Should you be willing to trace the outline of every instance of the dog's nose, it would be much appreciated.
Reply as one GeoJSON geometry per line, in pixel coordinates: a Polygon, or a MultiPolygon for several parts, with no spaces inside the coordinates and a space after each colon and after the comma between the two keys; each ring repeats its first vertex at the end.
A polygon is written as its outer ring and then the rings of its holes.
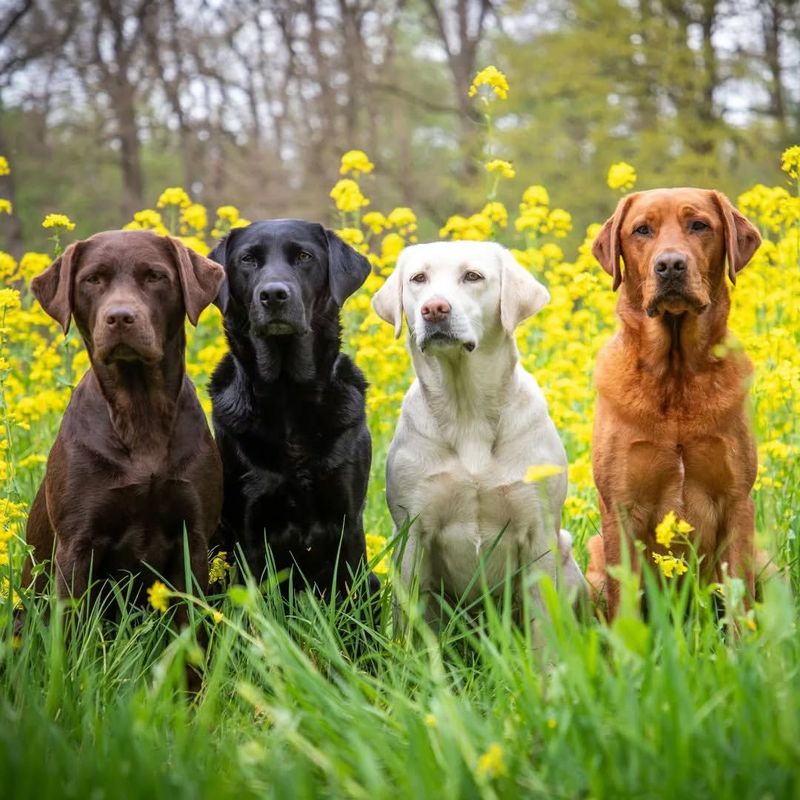
{"type": "Polygon", "coordinates": [[[263,286],[259,291],[259,301],[265,306],[282,304],[289,298],[290,294],[289,288],[286,284],[275,282],[263,286]]]}
{"type": "Polygon", "coordinates": [[[683,254],[668,251],[660,254],[657,258],[655,266],[655,271],[660,279],[664,279],[676,277],[682,277],[686,270],[687,266],[686,258],[683,254]]]}
{"type": "Polygon", "coordinates": [[[105,316],[105,321],[108,327],[124,327],[133,325],[136,320],[136,313],[132,308],[124,306],[115,306],[106,311],[105,316]]]}
{"type": "Polygon", "coordinates": [[[431,322],[438,322],[446,318],[451,311],[451,307],[447,301],[442,298],[435,297],[423,304],[420,310],[424,320],[431,322]]]}

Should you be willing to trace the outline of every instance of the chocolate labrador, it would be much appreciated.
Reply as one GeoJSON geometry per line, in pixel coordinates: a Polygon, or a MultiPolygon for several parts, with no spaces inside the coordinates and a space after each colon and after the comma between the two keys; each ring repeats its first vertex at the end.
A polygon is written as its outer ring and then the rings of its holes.
{"type": "MultiPolygon", "coordinates": [[[[590,541],[590,580],[597,588],[608,565],[620,564],[622,547],[628,547],[634,566],[637,555],[629,540],[644,542],[647,558],[667,552],[655,539],[655,527],[670,510],[690,522],[705,578],[720,581],[722,564],[728,562],[730,573],[743,579],[751,598],[754,592],[754,507],[750,494],[756,474],[756,449],[745,407],[753,366],[739,347],[727,347],[730,298],[726,277],[734,284],[738,274],[753,256],[761,241],[758,230],[719,192],[690,188],[644,191],[624,198],[595,240],[592,252],[620,290],[617,312],[622,327],[599,354],[595,376],[598,394],[593,437],[593,470],[600,498],[603,532],[602,543],[590,541]]],[[[606,583],[609,616],[613,619],[619,604],[619,583],[610,577],[606,583]]]]}
{"type": "MultiPolygon", "coordinates": [[[[224,265],[227,277],[216,302],[224,313],[224,325],[230,351],[217,366],[210,383],[215,433],[223,462],[225,491],[220,536],[229,552],[239,546],[253,574],[263,576],[270,554],[277,570],[298,569],[302,580],[321,593],[346,591],[352,574],[366,562],[366,552],[362,518],[371,460],[371,441],[365,418],[366,379],[348,356],[340,352],[339,308],[363,283],[371,269],[367,260],[320,224],[290,219],[258,222],[232,231],[209,256],[224,265]]],[[[376,576],[370,575],[370,592],[379,588],[376,576]]]]}
{"type": "MultiPolygon", "coordinates": [[[[193,385],[185,373],[185,316],[195,325],[202,310],[213,300],[225,275],[217,264],[190,251],[178,241],[146,231],[108,231],[72,245],[32,283],[32,291],[44,309],[67,333],[72,316],[87,348],[92,366],[75,388],[48,459],[45,477],[32,504],[26,534],[36,563],[53,557],[57,592],[61,598],[83,596],[92,580],[139,573],[141,583],[153,582],[153,574],[141,568],[146,563],[179,589],[184,589],[183,534],[188,536],[191,571],[203,590],[208,582],[207,544],[219,521],[222,499],[222,476],[220,460],[193,385]]],[[[33,562],[29,559],[24,569],[23,581],[30,583],[33,562]]],[[[36,579],[39,589],[46,576],[36,579]]]]}

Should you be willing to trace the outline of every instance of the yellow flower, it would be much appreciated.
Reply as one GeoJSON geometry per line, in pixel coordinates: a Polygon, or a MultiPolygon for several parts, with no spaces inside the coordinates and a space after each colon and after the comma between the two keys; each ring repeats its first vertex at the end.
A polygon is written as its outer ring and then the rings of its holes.
{"type": "Polygon", "coordinates": [[[474,97],[478,92],[481,86],[486,86],[494,95],[503,100],[507,100],[509,89],[508,80],[504,74],[494,66],[490,65],[477,73],[474,78],[468,92],[470,97],[474,97]]]}
{"type": "Polygon", "coordinates": [[[381,257],[384,263],[391,263],[395,262],[400,253],[406,245],[403,239],[398,233],[389,233],[384,238],[381,244],[381,257]]]}
{"type": "Polygon", "coordinates": [[[165,584],[160,581],[156,580],[147,591],[148,599],[151,606],[156,610],[160,611],[163,615],[168,609],[168,603],[171,593],[165,584]]]}
{"type": "Polygon", "coordinates": [[[181,221],[189,228],[197,232],[203,232],[208,224],[207,212],[204,206],[198,203],[193,203],[183,208],[181,215],[181,221]]]}
{"type": "Polygon", "coordinates": [[[212,613],[212,619],[215,625],[218,624],[224,620],[224,615],[221,611],[213,610],[212,613]]]}
{"type": "Polygon", "coordinates": [[[564,472],[564,468],[558,465],[552,464],[540,464],[528,466],[525,475],[523,479],[525,483],[535,483],[564,472]]]}
{"type": "Polygon", "coordinates": [[[607,178],[607,183],[610,188],[616,190],[629,191],[635,184],[637,177],[634,167],[625,162],[619,162],[614,164],[609,168],[607,178]]]}
{"type": "Polygon", "coordinates": [[[416,230],[417,222],[417,218],[413,210],[407,207],[397,207],[389,213],[386,219],[387,225],[395,227],[408,229],[408,231],[416,230]]]}
{"type": "Polygon", "coordinates": [[[329,195],[334,201],[338,210],[345,212],[354,212],[369,204],[369,200],[362,194],[359,186],[353,179],[341,179],[334,186],[329,195]]]}
{"type": "Polygon", "coordinates": [[[655,531],[657,543],[669,549],[674,538],[680,536],[685,537],[695,529],[685,520],[678,519],[674,511],[668,512],[657,526],[655,531]]]}
{"type": "Polygon", "coordinates": [[[227,553],[224,551],[218,551],[212,558],[209,569],[209,584],[220,582],[226,577],[227,573],[232,567],[227,561],[227,553]]]}
{"type": "Polygon", "coordinates": [[[796,179],[800,179],[800,145],[794,145],[783,151],[781,158],[781,169],[791,177],[796,179]]]}
{"type": "Polygon", "coordinates": [[[158,199],[157,204],[157,208],[163,208],[169,206],[177,206],[183,208],[187,207],[191,204],[191,200],[185,190],[181,187],[168,187],[162,193],[158,199]]]}
{"type": "MultiPolygon", "coordinates": [[[[365,533],[368,560],[371,561],[382,551],[386,549],[386,538],[377,534],[371,533],[365,533]]],[[[389,565],[388,560],[388,556],[385,552],[383,556],[373,569],[374,572],[379,575],[384,575],[388,573],[389,565]]]]}
{"type": "Polygon", "coordinates": [[[431,729],[434,729],[438,727],[438,722],[436,716],[431,713],[427,713],[424,718],[424,722],[425,726],[431,729]]]}
{"type": "Polygon", "coordinates": [[[549,194],[546,188],[540,185],[530,185],[524,192],[522,198],[522,204],[526,206],[533,207],[541,206],[548,207],[550,202],[549,194]]]}
{"type": "Polygon", "coordinates": [[[0,251],[0,280],[7,281],[11,281],[16,277],[17,267],[17,262],[10,254],[4,251],[0,251]]]}
{"type": "Polygon", "coordinates": [[[682,557],[676,557],[671,553],[664,555],[653,552],[652,555],[653,560],[660,569],[665,578],[671,579],[675,575],[680,576],[687,572],[688,566],[682,557]]]}
{"type": "Polygon", "coordinates": [[[68,216],[61,214],[54,213],[46,215],[46,216],[42,223],[42,227],[46,229],[57,228],[63,228],[68,231],[74,230],[75,224],[70,220],[68,216]]]}
{"type": "Polygon", "coordinates": [[[5,156],[0,155],[0,176],[4,176],[10,174],[11,170],[10,169],[9,162],[5,156]]]}
{"type": "Polygon", "coordinates": [[[230,205],[227,205],[216,208],[216,214],[219,219],[226,221],[232,224],[238,220],[240,216],[238,209],[234,206],[230,205]]]}
{"type": "Polygon", "coordinates": [[[19,263],[18,275],[22,278],[28,281],[42,272],[51,264],[51,258],[47,254],[43,253],[29,251],[24,253],[19,263]]]}
{"type": "Polygon", "coordinates": [[[367,174],[373,171],[374,165],[369,159],[365,152],[358,150],[350,150],[341,157],[340,172],[341,176],[352,172],[356,176],[360,173],[367,174]]]}
{"type": "Polygon", "coordinates": [[[502,177],[510,179],[514,178],[516,174],[512,164],[507,161],[499,159],[495,159],[486,163],[485,167],[487,172],[491,173],[499,173],[502,177]]]}
{"type": "Polygon", "coordinates": [[[572,230],[572,224],[571,215],[563,209],[557,208],[551,211],[548,215],[546,223],[547,228],[558,238],[566,237],[568,233],[572,230]]]}
{"type": "Polygon", "coordinates": [[[504,205],[500,202],[495,201],[486,204],[480,213],[491,220],[495,224],[502,228],[507,227],[508,221],[508,213],[504,205]]]}
{"type": "Polygon", "coordinates": [[[362,219],[363,224],[369,228],[373,234],[378,234],[385,228],[389,226],[386,218],[382,213],[373,211],[365,214],[362,219]]]}
{"type": "Polygon", "coordinates": [[[336,230],[336,232],[339,237],[348,244],[357,249],[364,243],[364,233],[358,228],[347,227],[336,230]]]}
{"type": "Polygon", "coordinates": [[[480,777],[496,778],[504,776],[507,772],[502,747],[496,743],[492,743],[485,752],[479,757],[477,765],[477,772],[480,777]]]}
{"type": "Polygon", "coordinates": [[[4,198],[0,198],[0,213],[5,213],[11,215],[13,212],[13,205],[10,200],[4,198]]]}

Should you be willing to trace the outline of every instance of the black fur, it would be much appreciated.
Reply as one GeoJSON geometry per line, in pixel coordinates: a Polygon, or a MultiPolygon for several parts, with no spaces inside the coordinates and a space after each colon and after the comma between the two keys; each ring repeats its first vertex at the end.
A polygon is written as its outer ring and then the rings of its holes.
{"type": "MultiPolygon", "coordinates": [[[[214,428],[224,467],[224,499],[219,539],[230,552],[240,545],[250,568],[258,578],[265,571],[267,542],[278,570],[295,567],[318,592],[346,592],[349,577],[366,559],[362,517],[371,460],[371,441],[365,417],[366,379],[349,357],[341,352],[340,304],[362,284],[370,271],[367,260],[322,226],[298,220],[270,220],[235,229],[209,256],[224,266],[227,278],[216,302],[224,312],[224,327],[230,350],[217,367],[210,381],[214,428]],[[334,587],[334,568],[338,558],[338,576],[334,587]]],[[[377,578],[370,574],[370,588],[378,589],[377,578]]]]}

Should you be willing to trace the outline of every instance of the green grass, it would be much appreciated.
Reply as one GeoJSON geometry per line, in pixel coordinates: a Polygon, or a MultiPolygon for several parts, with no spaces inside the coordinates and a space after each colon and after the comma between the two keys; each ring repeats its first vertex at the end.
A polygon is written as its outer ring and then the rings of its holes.
{"type": "Polygon", "coordinates": [[[189,630],[178,633],[165,615],[127,609],[122,594],[108,601],[121,607],[116,624],[82,603],[68,609],[46,598],[30,599],[21,638],[13,641],[8,604],[0,647],[0,776],[6,797],[246,798],[253,797],[693,797],[778,798],[800,796],[800,657],[795,606],[786,582],[769,581],[754,629],[716,624],[708,593],[690,581],[664,589],[647,575],[648,622],[635,614],[635,587],[627,583],[623,613],[611,629],[592,620],[579,621],[546,579],[542,584],[550,616],[541,622],[545,645],[533,648],[529,631],[514,625],[511,613],[486,599],[469,617],[457,612],[440,635],[431,632],[420,619],[418,597],[404,599],[410,634],[392,637],[390,588],[385,586],[382,620],[376,631],[364,626],[357,608],[338,609],[304,594],[284,606],[273,581],[259,590],[252,581],[219,597],[192,601],[195,617],[210,633],[203,691],[196,697],[184,691],[185,663],[201,656],[189,630]],[[498,744],[501,758],[482,771],[481,756],[498,744]],[[207,622],[211,608],[223,611],[225,620],[216,625],[207,622]]]}

